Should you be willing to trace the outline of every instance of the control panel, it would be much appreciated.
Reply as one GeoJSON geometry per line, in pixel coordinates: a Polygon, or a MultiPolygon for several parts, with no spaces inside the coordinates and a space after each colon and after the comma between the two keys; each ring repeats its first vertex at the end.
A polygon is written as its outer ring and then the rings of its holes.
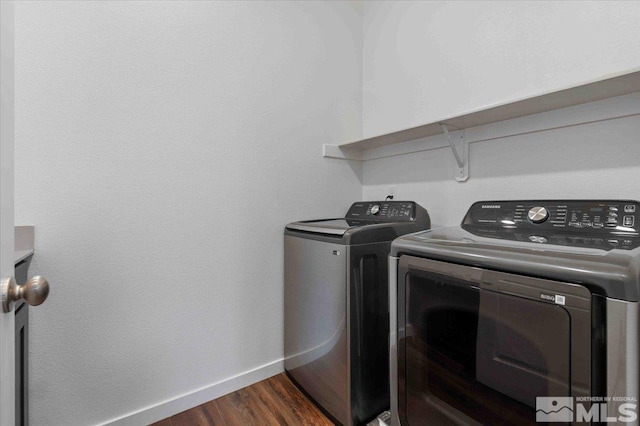
{"type": "Polygon", "coordinates": [[[633,248],[639,245],[636,240],[639,235],[639,227],[640,203],[636,201],[614,200],[579,200],[565,201],[553,200],[551,201],[498,201],[480,202],[473,204],[464,218],[462,227],[476,234],[517,240],[564,245],[602,246],[604,248],[633,248]]]}
{"type": "Polygon", "coordinates": [[[414,202],[392,201],[383,201],[377,202],[358,202],[353,204],[347,213],[346,218],[351,219],[365,219],[379,221],[392,221],[396,222],[413,221],[415,217],[416,206],[414,202]]]}

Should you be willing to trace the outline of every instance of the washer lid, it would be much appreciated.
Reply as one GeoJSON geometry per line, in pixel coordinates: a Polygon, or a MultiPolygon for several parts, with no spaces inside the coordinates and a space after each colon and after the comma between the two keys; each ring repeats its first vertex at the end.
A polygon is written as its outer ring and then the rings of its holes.
{"type": "Polygon", "coordinates": [[[315,233],[342,236],[350,229],[362,226],[375,224],[381,222],[370,220],[333,219],[325,219],[327,220],[305,221],[291,223],[286,226],[287,229],[315,233]]]}

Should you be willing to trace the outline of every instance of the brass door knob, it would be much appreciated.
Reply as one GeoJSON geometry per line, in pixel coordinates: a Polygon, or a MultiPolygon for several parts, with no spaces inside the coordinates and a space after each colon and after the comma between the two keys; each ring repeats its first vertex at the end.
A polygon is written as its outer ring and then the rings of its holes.
{"type": "Polygon", "coordinates": [[[49,293],[49,285],[47,280],[42,276],[35,276],[22,285],[18,285],[13,277],[9,277],[2,280],[2,308],[4,313],[12,312],[14,303],[23,298],[30,306],[36,306],[42,304],[46,299],[49,293]]]}

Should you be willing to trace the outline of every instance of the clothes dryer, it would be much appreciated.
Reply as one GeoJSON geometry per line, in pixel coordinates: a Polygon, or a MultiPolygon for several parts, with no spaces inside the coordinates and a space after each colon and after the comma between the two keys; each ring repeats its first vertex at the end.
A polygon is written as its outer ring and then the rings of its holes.
{"type": "Polygon", "coordinates": [[[538,424],[542,422],[588,423],[617,421],[638,424],[639,355],[638,313],[640,273],[640,204],[632,200],[554,200],[550,201],[495,201],[474,203],[460,226],[436,229],[401,237],[393,242],[390,255],[391,351],[391,412],[393,425],[423,425],[538,424]]]}

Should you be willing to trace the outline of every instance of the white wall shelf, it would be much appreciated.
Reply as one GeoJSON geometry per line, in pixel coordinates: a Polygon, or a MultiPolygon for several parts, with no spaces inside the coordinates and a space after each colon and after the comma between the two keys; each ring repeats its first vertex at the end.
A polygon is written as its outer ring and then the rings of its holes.
{"type": "MultiPolygon", "coordinates": [[[[355,141],[335,145],[323,144],[323,157],[353,160],[366,160],[368,156],[364,155],[365,151],[446,133],[451,150],[457,149],[453,145],[459,147],[458,153],[463,150],[468,150],[468,142],[464,137],[464,132],[453,132],[461,139],[459,143],[453,142],[452,137],[443,129],[456,130],[466,129],[530,115],[588,103],[610,98],[640,92],[640,70],[533,97],[505,103],[447,118],[419,126],[355,141]]],[[[456,157],[456,180],[463,181],[469,176],[467,171],[469,159],[467,155],[463,157],[465,170],[461,172],[460,159],[456,157]]]]}

